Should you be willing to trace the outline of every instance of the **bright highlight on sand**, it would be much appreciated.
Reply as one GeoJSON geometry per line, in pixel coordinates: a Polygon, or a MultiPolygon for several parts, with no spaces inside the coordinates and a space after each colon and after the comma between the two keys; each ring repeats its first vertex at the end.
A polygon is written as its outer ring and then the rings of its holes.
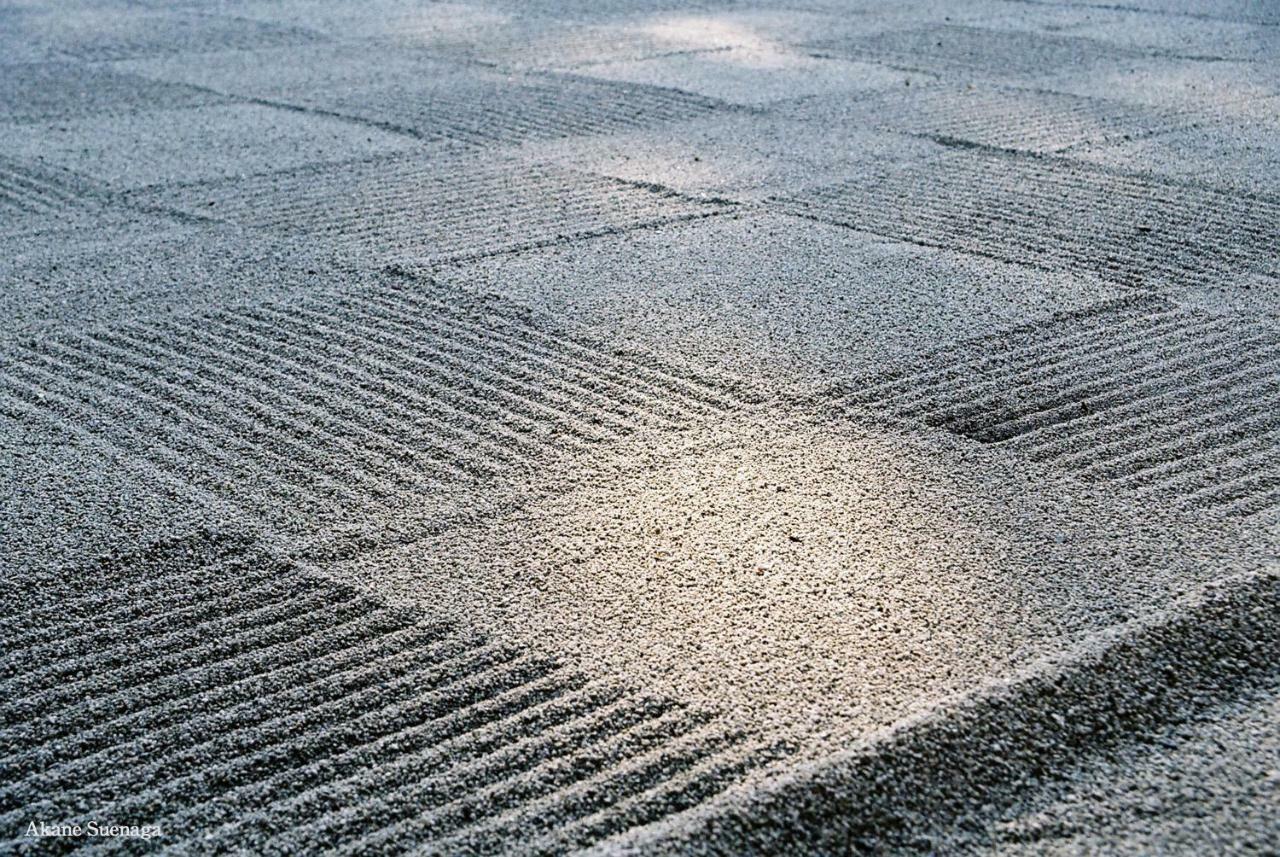
{"type": "Polygon", "coordinates": [[[0,9],[0,718],[0,852],[134,850],[221,854],[1220,854],[1280,852],[1275,796],[1280,648],[1280,226],[1280,14],[1268,3],[1127,0],[1123,8],[1075,2],[780,3],[527,0],[52,3],[32,0],[0,9]]]}

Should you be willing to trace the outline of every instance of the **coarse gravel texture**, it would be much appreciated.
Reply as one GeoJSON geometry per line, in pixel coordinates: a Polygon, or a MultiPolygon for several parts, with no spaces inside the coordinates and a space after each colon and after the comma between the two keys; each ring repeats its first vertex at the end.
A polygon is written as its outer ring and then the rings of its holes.
{"type": "Polygon", "coordinates": [[[1278,853],[1280,839],[1280,6],[1266,1],[884,0],[373,0],[13,0],[0,15],[0,853],[541,854],[1278,853]]]}

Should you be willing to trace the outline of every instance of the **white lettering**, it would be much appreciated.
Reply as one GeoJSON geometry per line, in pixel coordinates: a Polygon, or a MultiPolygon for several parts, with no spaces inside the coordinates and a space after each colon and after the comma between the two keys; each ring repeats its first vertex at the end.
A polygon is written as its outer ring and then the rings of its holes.
{"type": "Polygon", "coordinates": [[[52,823],[34,820],[29,822],[24,835],[31,838],[52,837],[87,837],[138,838],[147,840],[164,835],[160,825],[131,825],[111,824],[92,820],[83,826],[79,824],[52,823]]]}

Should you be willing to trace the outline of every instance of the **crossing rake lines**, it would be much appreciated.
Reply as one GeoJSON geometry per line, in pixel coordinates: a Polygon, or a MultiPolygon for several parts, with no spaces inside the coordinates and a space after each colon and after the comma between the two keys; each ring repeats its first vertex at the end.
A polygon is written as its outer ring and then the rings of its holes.
{"type": "Polygon", "coordinates": [[[378,256],[440,261],[465,259],[713,214],[725,210],[722,202],[689,198],[665,189],[546,166],[428,166],[403,158],[344,165],[319,171],[310,168],[237,181],[150,190],[130,195],[131,200],[142,207],[168,209],[261,229],[309,236],[329,248],[378,256]]]}
{"type": "Polygon", "coordinates": [[[926,164],[902,169],[873,182],[861,179],[818,188],[805,194],[774,200],[782,209],[797,215],[927,245],[950,248],[1056,271],[1091,273],[1108,280],[1136,286],[1171,285],[1193,288],[1258,275],[1280,279],[1280,267],[1273,249],[1280,244],[1280,199],[1228,192],[1192,184],[1172,184],[1141,175],[1122,173],[1070,162],[1011,153],[956,149],[926,164]]]}
{"type": "Polygon", "coordinates": [[[431,91],[425,100],[406,99],[401,92],[376,93],[351,108],[359,114],[406,124],[428,139],[451,140],[478,146],[558,139],[577,135],[600,134],[639,129],[701,117],[728,106],[713,99],[683,91],[652,86],[605,81],[564,73],[529,73],[512,82],[509,78],[483,76],[431,91]]]}
{"type": "Polygon", "coordinates": [[[1109,485],[1190,510],[1213,509],[1227,515],[1244,516],[1276,511],[1280,502],[1280,331],[1268,323],[1214,315],[1175,306],[1157,298],[1125,299],[1062,317],[1046,325],[1029,325],[1000,336],[939,351],[913,369],[875,379],[844,397],[845,403],[867,405],[899,418],[925,423],[986,444],[999,444],[1025,457],[1063,469],[1086,481],[1109,485]]]}
{"type": "Polygon", "coordinates": [[[192,54],[237,50],[256,50],[310,43],[321,38],[318,34],[301,28],[281,26],[236,17],[200,13],[130,14],[104,12],[89,19],[89,25],[78,31],[54,37],[52,46],[58,54],[69,59],[88,62],[111,62],[153,56],[192,54]]]}
{"type": "Polygon", "coordinates": [[[259,554],[245,540],[199,536],[152,548],[143,562],[122,559],[55,581],[70,610],[24,611],[25,599],[8,599],[0,624],[21,643],[0,657],[6,778],[0,786],[0,818],[15,832],[28,816],[83,822],[84,806],[97,818],[144,818],[164,828],[168,846],[198,845],[203,851],[372,850],[391,844],[444,850],[561,852],[697,804],[782,751],[725,723],[717,715],[606,681],[590,679],[561,663],[466,632],[259,554]],[[101,589],[103,572],[122,585],[101,589]],[[40,657],[41,670],[23,666],[40,657]]]}
{"type": "Polygon", "coordinates": [[[58,182],[0,160],[0,234],[20,234],[47,226],[61,218],[69,216],[89,204],[80,194],[58,182]]]}
{"type": "Polygon", "coordinates": [[[1196,107],[1148,106],[1040,90],[996,86],[964,87],[937,85],[890,90],[861,100],[854,106],[884,129],[933,138],[968,142],[995,148],[1041,152],[1061,152],[1089,143],[1137,139],[1192,124],[1206,112],[1196,107]]]}
{"type": "Polygon", "coordinates": [[[288,100],[368,120],[389,123],[409,129],[420,138],[477,147],[559,139],[576,135],[600,134],[639,129],[696,118],[729,107],[722,102],[679,90],[601,80],[562,72],[535,72],[512,75],[483,71],[441,76],[407,91],[401,86],[363,86],[352,92],[291,94],[288,100]]]}
{"type": "Polygon", "coordinates": [[[388,283],[356,296],[330,295],[159,320],[132,321],[108,328],[51,336],[23,344],[0,370],[0,410],[14,420],[102,445],[139,461],[169,484],[202,497],[220,497],[268,517],[287,513],[315,519],[340,510],[388,508],[437,489],[530,472],[554,456],[585,453],[644,429],[673,431],[737,405],[734,393],[679,370],[604,351],[591,343],[540,328],[511,309],[416,284],[400,287],[388,283]]]}
{"type": "Polygon", "coordinates": [[[814,42],[812,46],[821,51],[846,58],[879,62],[898,67],[936,71],[951,77],[975,75],[1004,76],[1032,76],[1063,68],[1086,68],[1096,64],[1116,64],[1146,55],[1142,52],[1086,38],[954,25],[937,25],[914,29],[890,31],[867,36],[841,37],[814,42]]]}

